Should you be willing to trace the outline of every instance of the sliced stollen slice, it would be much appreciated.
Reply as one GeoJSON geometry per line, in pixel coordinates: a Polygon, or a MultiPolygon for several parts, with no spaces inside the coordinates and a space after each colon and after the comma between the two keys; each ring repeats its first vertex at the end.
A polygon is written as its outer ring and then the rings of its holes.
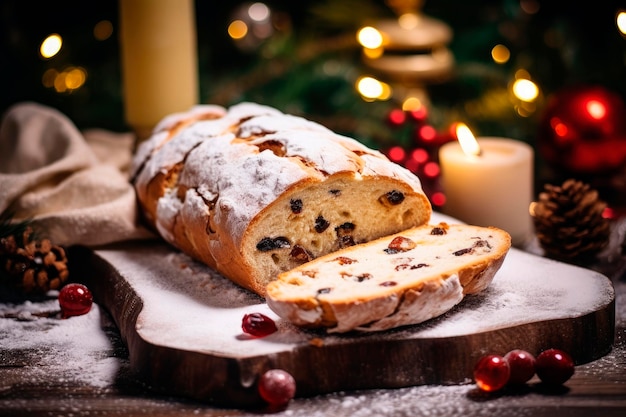
{"type": "Polygon", "coordinates": [[[366,243],[349,247],[316,259],[281,274],[266,286],[266,300],[269,307],[282,318],[298,326],[313,328],[327,328],[328,333],[339,333],[351,331],[381,331],[401,326],[420,323],[443,314],[461,301],[465,294],[477,293],[488,287],[502,264],[511,246],[511,236],[502,229],[461,224],[452,225],[442,222],[435,225],[427,225],[414,228],[366,243]]]}

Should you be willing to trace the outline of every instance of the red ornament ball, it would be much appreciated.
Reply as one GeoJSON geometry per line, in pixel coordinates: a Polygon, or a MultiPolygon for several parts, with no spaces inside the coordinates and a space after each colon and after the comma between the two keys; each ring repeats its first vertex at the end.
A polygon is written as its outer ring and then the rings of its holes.
{"type": "Polygon", "coordinates": [[[258,391],[263,400],[273,406],[284,406],[295,396],[296,388],[296,382],[292,375],[285,371],[280,369],[271,369],[262,374],[258,383],[258,391]]]}
{"type": "Polygon", "coordinates": [[[473,372],[476,385],[483,391],[491,392],[499,390],[505,386],[509,380],[510,376],[510,367],[505,358],[499,355],[485,355],[476,364],[473,372]]]}
{"type": "Polygon", "coordinates": [[[551,96],[539,122],[538,139],[538,151],[550,166],[574,174],[609,174],[625,166],[626,162],[626,106],[621,96],[601,86],[582,86],[561,90],[551,96]]]}
{"type": "Polygon", "coordinates": [[[510,368],[510,376],[508,384],[513,385],[522,385],[531,379],[535,374],[535,357],[527,351],[519,349],[516,349],[509,352],[505,355],[505,359],[508,363],[510,368]]]}
{"type": "Polygon", "coordinates": [[[543,383],[554,385],[560,385],[567,381],[574,373],[575,369],[573,360],[570,355],[563,351],[558,349],[549,349],[540,353],[537,357],[535,367],[537,375],[543,383]]]}
{"type": "Polygon", "coordinates": [[[61,288],[58,298],[61,310],[61,314],[63,318],[67,318],[86,314],[90,311],[93,303],[93,297],[91,292],[85,285],[77,283],[70,283],[61,288]]]}
{"type": "Polygon", "coordinates": [[[245,314],[242,320],[242,330],[246,333],[256,337],[264,337],[277,331],[277,327],[274,321],[269,317],[261,313],[252,313],[248,314],[245,314]]]}

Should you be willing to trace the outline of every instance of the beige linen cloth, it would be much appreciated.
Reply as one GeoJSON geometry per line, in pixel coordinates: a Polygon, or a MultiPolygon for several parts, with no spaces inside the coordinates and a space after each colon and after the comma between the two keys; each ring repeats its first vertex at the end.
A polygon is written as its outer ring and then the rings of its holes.
{"type": "Polygon", "coordinates": [[[97,129],[80,132],[68,118],[57,110],[33,102],[25,102],[11,106],[4,115],[0,127],[0,213],[11,213],[15,220],[31,219],[38,229],[55,243],[62,245],[82,244],[89,246],[97,246],[123,241],[155,237],[140,223],[135,193],[128,176],[131,163],[134,137],[129,133],[118,133],[97,129]]]}

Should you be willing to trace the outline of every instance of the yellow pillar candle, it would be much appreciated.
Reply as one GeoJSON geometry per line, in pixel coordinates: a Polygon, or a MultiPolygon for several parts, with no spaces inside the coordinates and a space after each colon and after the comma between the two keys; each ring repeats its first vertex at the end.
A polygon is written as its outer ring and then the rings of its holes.
{"type": "Polygon", "coordinates": [[[471,137],[478,146],[472,151],[464,150],[461,145],[461,132],[459,132],[459,141],[451,142],[442,146],[439,151],[442,185],[446,194],[446,202],[443,208],[445,213],[464,222],[481,226],[494,226],[505,230],[511,234],[513,245],[522,247],[531,236],[533,228],[529,208],[533,195],[533,150],[529,145],[512,139],[487,137],[475,139],[471,137]]]}
{"type": "Polygon", "coordinates": [[[125,111],[126,121],[135,131],[140,140],[148,136],[155,125],[165,116],[171,113],[187,110],[198,102],[199,93],[197,47],[194,0],[119,0],[120,22],[120,40],[125,111]]]}

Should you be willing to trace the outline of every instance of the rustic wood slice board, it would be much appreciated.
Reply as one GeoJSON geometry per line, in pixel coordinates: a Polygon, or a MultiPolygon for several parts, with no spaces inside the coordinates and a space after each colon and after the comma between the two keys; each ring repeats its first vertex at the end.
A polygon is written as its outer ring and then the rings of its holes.
{"type": "Polygon", "coordinates": [[[323,331],[302,330],[280,320],[259,297],[235,285],[215,272],[160,241],[147,241],[92,250],[82,247],[70,248],[71,270],[87,282],[99,304],[111,313],[129,350],[131,364],[155,391],[230,406],[251,406],[259,403],[255,382],[260,374],[269,368],[281,368],[292,374],[297,381],[297,396],[306,396],[342,390],[404,387],[413,385],[466,383],[472,381],[472,370],[479,357],[488,353],[503,354],[517,347],[536,354],[547,348],[560,348],[570,353],[577,364],[588,362],[607,354],[614,343],[615,295],[611,281],[599,273],[512,249],[490,287],[481,294],[466,297],[460,304],[444,315],[421,324],[373,334],[328,335],[323,331]],[[280,330],[265,338],[252,338],[241,332],[242,315],[259,311],[276,320],[280,330]]]}

